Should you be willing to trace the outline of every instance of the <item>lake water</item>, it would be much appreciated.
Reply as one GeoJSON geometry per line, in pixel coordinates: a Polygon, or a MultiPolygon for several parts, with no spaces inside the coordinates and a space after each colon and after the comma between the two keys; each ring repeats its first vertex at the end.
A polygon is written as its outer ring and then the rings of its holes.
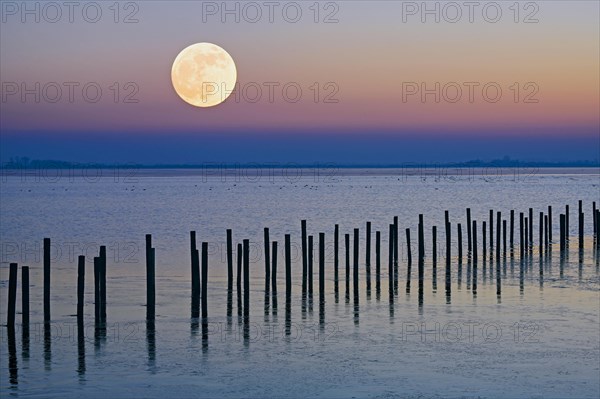
{"type": "Polygon", "coordinates": [[[3,397],[351,397],[598,397],[600,393],[600,273],[598,253],[593,249],[592,202],[600,199],[599,169],[465,171],[321,168],[284,170],[87,170],[10,172],[1,176],[0,207],[1,264],[0,269],[0,320],[5,324],[9,262],[30,266],[30,340],[24,342],[21,325],[21,276],[19,271],[17,297],[17,327],[13,337],[0,327],[0,387],[3,397]],[[250,239],[250,320],[246,338],[237,311],[234,283],[232,317],[227,317],[226,229],[233,229],[234,244],[250,239]],[[190,317],[190,230],[196,230],[198,243],[207,241],[209,250],[207,335],[204,339],[197,320],[190,317]],[[480,223],[489,220],[489,210],[498,211],[504,220],[515,210],[515,249],[502,251],[499,263],[488,247],[484,258],[480,223]],[[94,325],[93,259],[100,245],[107,245],[107,329],[99,334],[94,325]],[[278,304],[276,312],[271,298],[264,296],[263,228],[270,227],[270,238],[278,242],[278,304]],[[307,219],[308,233],[315,236],[314,300],[303,302],[300,220],[307,219]],[[359,302],[354,301],[352,279],[347,299],[344,236],[356,228],[360,228],[359,302]],[[152,234],[156,255],[156,323],[146,324],[145,234],[152,234]],[[52,239],[52,322],[48,331],[43,326],[42,238],[52,239]],[[395,215],[400,219],[398,289],[390,302],[388,279],[388,229],[395,215]],[[76,322],[77,255],[86,255],[85,319],[82,336],[76,322]],[[466,248],[466,207],[478,223],[477,292],[473,290],[473,265],[466,248]],[[533,208],[533,243],[530,254],[521,260],[519,249],[519,214],[533,208]],[[553,245],[540,253],[538,236],[539,212],[546,214],[548,205],[553,207],[553,245]],[[419,291],[416,238],[419,213],[424,215],[426,250],[423,285],[419,291]],[[284,234],[291,234],[292,294],[289,306],[285,304],[284,234]],[[325,304],[318,301],[318,234],[325,233],[325,304]],[[448,209],[452,228],[450,293],[446,289],[444,213],[448,209]],[[559,254],[559,215],[570,205],[569,253],[559,254]],[[340,225],[340,294],[335,296],[333,236],[335,223],[340,225]],[[372,223],[371,292],[367,295],[365,257],[367,220],[372,223]],[[381,231],[381,287],[377,293],[375,270],[375,231],[381,231]],[[585,250],[578,251],[578,204],[582,199],[585,218],[585,250]],[[409,275],[404,230],[411,228],[413,261],[409,275]],[[431,229],[437,225],[437,261],[434,273],[431,229]],[[463,259],[458,258],[457,223],[463,227],[463,259]]]}

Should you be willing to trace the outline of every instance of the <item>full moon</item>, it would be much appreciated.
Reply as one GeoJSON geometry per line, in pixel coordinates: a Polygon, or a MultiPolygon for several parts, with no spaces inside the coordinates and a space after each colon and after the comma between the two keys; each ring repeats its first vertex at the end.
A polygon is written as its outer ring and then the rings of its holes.
{"type": "Polygon", "coordinates": [[[237,72],[235,64],[232,58],[223,48],[211,43],[197,43],[187,47],[180,52],[173,62],[171,76],[173,86],[178,95],[186,102],[197,107],[211,107],[219,104],[226,100],[233,91],[237,78],[237,72]]]}

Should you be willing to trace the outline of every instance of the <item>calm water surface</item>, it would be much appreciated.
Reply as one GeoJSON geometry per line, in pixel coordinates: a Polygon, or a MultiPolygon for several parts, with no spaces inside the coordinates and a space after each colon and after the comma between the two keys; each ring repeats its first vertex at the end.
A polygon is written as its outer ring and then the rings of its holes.
{"type": "Polygon", "coordinates": [[[46,397],[249,397],[385,397],[404,396],[481,397],[596,397],[600,394],[599,257],[593,250],[591,204],[600,198],[600,176],[596,170],[506,173],[479,175],[362,170],[357,173],[303,170],[302,174],[168,171],[132,173],[101,171],[99,176],[3,176],[0,188],[0,239],[2,246],[0,273],[0,319],[5,323],[9,261],[31,266],[31,324],[28,341],[22,337],[19,273],[16,336],[0,327],[0,387],[3,396],[46,397]],[[521,261],[518,248],[501,254],[500,262],[482,252],[481,221],[489,221],[489,210],[501,211],[503,220],[515,209],[515,241],[518,245],[518,215],[532,207],[534,216],[534,243],[530,256],[521,261]],[[249,336],[244,339],[234,291],[232,317],[227,317],[227,283],[225,229],[233,229],[234,244],[249,238],[251,263],[249,336]],[[198,241],[209,242],[208,339],[203,339],[197,320],[190,319],[190,230],[197,230],[198,241]],[[94,328],[93,259],[100,245],[107,245],[107,327],[100,335],[94,328]],[[303,301],[301,293],[300,219],[307,219],[309,234],[315,235],[315,298],[303,301]],[[145,271],[144,234],[151,233],[156,251],[156,323],[145,323],[145,271]],[[263,227],[270,227],[270,238],[279,242],[277,307],[264,293],[263,227]],[[351,284],[346,298],[344,234],[353,234],[353,228],[360,228],[359,300],[356,304],[351,284]],[[42,238],[52,238],[52,324],[47,332],[42,323],[42,238]],[[391,302],[388,292],[388,227],[394,216],[399,216],[400,238],[398,289],[391,302]],[[79,332],[76,322],[76,257],[87,255],[85,324],[79,332]],[[473,266],[466,249],[466,207],[478,222],[477,292],[473,291],[473,266]],[[553,206],[553,246],[540,255],[538,237],[539,214],[553,206]],[[416,253],[418,214],[424,214],[426,247],[425,278],[419,287],[416,253]],[[293,282],[291,302],[286,307],[283,235],[291,233],[293,282]],[[323,231],[326,240],[325,305],[318,302],[318,234],[323,231]],[[444,211],[448,209],[452,225],[451,292],[446,291],[444,211]],[[567,255],[558,253],[558,219],[569,204],[571,241],[567,255]],[[335,295],[333,233],[336,222],[340,227],[340,292],[335,295]],[[367,293],[365,258],[366,222],[372,221],[371,293],[367,293]],[[584,252],[577,250],[578,200],[583,200],[586,238],[584,252]],[[377,293],[375,271],[375,231],[381,231],[381,286],[377,293]],[[404,229],[411,228],[413,263],[409,274],[404,229]],[[458,259],[457,223],[463,224],[464,258],[458,259]],[[433,263],[431,229],[435,225],[438,231],[437,262],[433,263]]]}

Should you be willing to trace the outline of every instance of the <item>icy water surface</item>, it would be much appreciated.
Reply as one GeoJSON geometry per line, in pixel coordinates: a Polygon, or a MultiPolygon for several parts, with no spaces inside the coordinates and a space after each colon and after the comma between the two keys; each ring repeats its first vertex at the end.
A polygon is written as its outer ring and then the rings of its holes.
{"type": "Polygon", "coordinates": [[[21,327],[20,272],[17,295],[17,328],[13,337],[0,327],[0,388],[3,396],[46,397],[407,397],[598,397],[600,390],[599,264],[592,237],[591,206],[600,196],[600,179],[597,170],[480,174],[400,173],[388,170],[339,171],[329,169],[285,173],[168,171],[100,171],[54,175],[16,175],[2,177],[0,197],[0,237],[2,245],[0,273],[0,319],[5,323],[9,262],[31,266],[31,323],[28,341],[21,327]],[[227,278],[225,229],[233,229],[234,244],[250,239],[250,320],[245,337],[234,284],[231,318],[227,316],[227,278]],[[209,242],[208,323],[204,332],[197,319],[190,319],[190,230],[197,230],[198,242],[209,242]],[[506,219],[515,210],[515,249],[501,252],[499,263],[487,240],[485,258],[482,249],[481,221],[489,222],[489,210],[494,209],[494,246],[496,210],[506,219]],[[107,245],[107,329],[94,329],[93,262],[100,245],[107,245]],[[314,235],[314,297],[303,300],[301,291],[300,222],[306,218],[309,234],[314,235]],[[156,323],[146,324],[144,234],[152,234],[156,253],[156,323]],[[278,241],[278,292],[276,305],[271,296],[265,298],[263,228],[270,227],[270,239],[278,241]],[[52,322],[49,329],[43,328],[42,238],[52,238],[52,322]],[[394,216],[399,216],[400,245],[397,288],[390,300],[388,278],[388,230],[394,216]],[[85,325],[78,331],[76,317],[77,256],[86,255],[85,325]],[[466,249],[466,207],[478,223],[477,290],[473,287],[474,265],[466,249]],[[519,212],[526,212],[533,207],[533,246],[523,260],[519,248],[519,212]],[[540,253],[538,234],[539,214],[553,206],[553,245],[540,253]],[[418,215],[424,214],[426,251],[423,283],[419,285],[416,242],[418,215]],[[569,204],[570,251],[561,255],[558,246],[558,220],[569,204]],[[325,232],[325,304],[319,305],[318,233],[325,232]],[[291,234],[292,297],[285,302],[284,234],[291,234]],[[449,291],[446,282],[444,211],[448,209],[453,232],[449,291]],[[359,298],[354,298],[352,269],[353,229],[359,227],[359,298]],[[367,293],[365,222],[372,221],[371,288],[367,293]],[[336,223],[340,228],[339,285],[335,294],[333,230],[336,223]],[[585,250],[578,251],[578,199],[583,201],[585,216],[585,250]],[[381,274],[377,291],[375,233],[381,231],[381,274]],[[346,286],[345,234],[350,234],[350,287],[346,286]],[[413,261],[409,271],[404,229],[411,228],[413,261]],[[437,226],[437,263],[433,261],[431,227],[437,226]],[[463,228],[463,258],[458,257],[457,223],[463,228]]]}

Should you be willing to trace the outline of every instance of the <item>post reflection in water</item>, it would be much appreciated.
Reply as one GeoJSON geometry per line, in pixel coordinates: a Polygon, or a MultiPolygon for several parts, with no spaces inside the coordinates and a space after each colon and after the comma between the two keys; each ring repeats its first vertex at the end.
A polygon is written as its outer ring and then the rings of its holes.
{"type": "Polygon", "coordinates": [[[51,371],[51,363],[52,359],[51,352],[51,326],[49,322],[45,322],[44,325],[44,364],[47,371],[51,371]]]}
{"type": "Polygon", "coordinates": [[[22,357],[25,361],[29,359],[30,357],[30,328],[28,323],[26,324],[22,324],[22,328],[21,326],[22,332],[22,357]]]}
{"type": "Polygon", "coordinates": [[[86,364],[85,359],[85,329],[83,319],[82,317],[78,317],[77,324],[77,339],[78,361],[78,365],[77,372],[81,381],[85,381],[86,364]]]}
{"type": "Polygon", "coordinates": [[[146,339],[148,358],[148,368],[153,375],[156,371],[156,340],[155,321],[152,319],[146,321],[146,339]]]}
{"type": "Polygon", "coordinates": [[[7,330],[8,340],[8,358],[9,380],[12,388],[17,388],[18,384],[18,365],[16,349],[16,339],[14,326],[8,326],[7,330]]]}

